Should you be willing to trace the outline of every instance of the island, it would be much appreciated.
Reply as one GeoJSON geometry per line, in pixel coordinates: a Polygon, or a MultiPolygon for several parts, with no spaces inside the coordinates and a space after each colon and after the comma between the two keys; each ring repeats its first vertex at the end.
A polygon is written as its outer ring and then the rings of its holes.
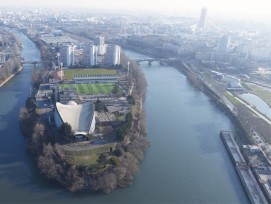
{"type": "Polygon", "coordinates": [[[48,180],[55,181],[70,192],[87,191],[103,192],[108,193],[119,187],[125,187],[130,186],[144,156],[144,152],[149,145],[146,135],[146,126],[145,115],[142,103],[145,97],[147,84],[143,74],[137,63],[128,59],[118,45],[105,45],[103,36],[96,36],[97,45],[85,43],[82,48],[75,50],[76,44],[80,43],[75,38],[65,37],[47,37],[41,38],[35,43],[40,47],[42,59],[48,64],[42,68],[35,67],[41,62],[26,62],[34,65],[32,76],[33,83],[32,92],[28,98],[25,107],[21,109],[19,118],[22,132],[26,138],[28,150],[31,152],[41,174],[45,176],[48,180]],[[81,60],[76,61],[76,54],[81,54],[81,60]]]}

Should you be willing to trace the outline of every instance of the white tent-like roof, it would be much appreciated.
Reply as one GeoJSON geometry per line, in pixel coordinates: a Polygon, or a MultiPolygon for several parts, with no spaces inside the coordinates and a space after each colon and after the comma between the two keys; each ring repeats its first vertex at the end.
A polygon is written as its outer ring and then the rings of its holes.
{"type": "Polygon", "coordinates": [[[63,123],[68,122],[71,126],[73,131],[78,132],[84,132],[86,133],[93,132],[95,127],[94,105],[94,104],[90,102],[87,102],[82,104],[78,104],[73,101],[69,101],[67,105],[57,102],[56,105],[56,110],[58,113],[63,123]],[[94,128],[93,125],[93,119],[94,121],[94,128]]]}

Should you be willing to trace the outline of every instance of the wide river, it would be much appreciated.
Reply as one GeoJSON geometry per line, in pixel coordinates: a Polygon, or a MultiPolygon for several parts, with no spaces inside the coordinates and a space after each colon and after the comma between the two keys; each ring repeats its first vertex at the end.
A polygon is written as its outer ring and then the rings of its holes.
{"type": "MultiPolygon", "coordinates": [[[[144,106],[147,114],[148,134],[151,145],[147,152],[132,186],[124,189],[119,189],[110,194],[101,194],[89,193],[71,194],[62,189],[58,185],[48,182],[40,176],[30,156],[26,151],[25,140],[19,129],[18,116],[20,108],[24,106],[26,98],[30,94],[32,65],[25,66],[23,70],[0,89],[0,203],[113,203],[249,203],[238,177],[219,136],[219,130],[230,130],[234,131],[234,127],[228,118],[210,102],[207,96],[193,88],[184,75],[171,66],[161,66],[157,63],[153,63],[150,67],[142,62],[142,67],[148,83],[148,91],[144,106]]],[[[22,55],[26,60],[40,60],[39,50],[28,38],[20,33],[16,33],[23,46],[22,55]]],[[[124,52],[133,59],[149,57],[128,51],[124,52]]]]}

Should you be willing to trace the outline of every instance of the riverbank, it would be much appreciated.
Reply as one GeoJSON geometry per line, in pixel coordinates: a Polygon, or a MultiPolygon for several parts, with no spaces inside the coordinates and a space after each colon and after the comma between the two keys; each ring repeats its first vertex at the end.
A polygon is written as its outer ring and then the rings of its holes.
{"type": "MultiPolygon", "coordinates": [[[[102,128],[96,128],[97,130],[87,142],[89,146],[94,146],[95,134],[99,133],[103,137],[112,137],[110,141],[102,144],[94,150],[88,151],[81,147],[84,142],[80,143],[73,137],[73,133],[70,128],[69,139],[67,139],[61,128],[57,128],[52,124],[48,124],[48,120],[41,117],[35,111],[35,98],[27,98],[26,107],[20,110],[20,123],[22,132],[27,138],[27,146],[35,161],[41,174],[49,180],[55,181],[70,192],[89,191],[109,193],[119,187],[123,188],[131,185],[135,175],[139,171],[139,166],[144,156],[144,152],[150,144],[146,138],[146,128],[144,111],[142,109],[142,102],[145,97],[147,84],[143,73],[136,63],[131,62],[130,67],[130,75],[128,83],[134,82],[134,89],[130,97],[134,99],[134,103],[129,104],[129,109],[124,121],[118,125],[110,127],[112,131],[106,134],[101,134],[102,128]],[[64,148],[64,144],[78,144],[76,151],[68,151],[64,148]],[[114,145],[109,147],[109,143],[114,145]]],[[[122,96],[128,97],[128,94],[122,96]]]]}
{"type": "Polygon", "coordinates": [[[0,88],[1,87],[5,84],[10,80],[23,69],[23,66],[21,66],[18,71],[17,71],[13,74],[11,75],[0,84],[0,88]]]}
{"type": "MultiPolygon", "coordinates": [[[[25,106],[25,100],[29,95],[29,86],[31,82],[31,75],[32,67],[24,69],[5,86],[0,89],[0,97],[2,101],[0,108],[0,146],[2,157],[0,164],[1,169],[0,178],[0,203],[38,203],[42,202],[55,204],[64,203],[68,204],[81,203],[102,203],[106,204],[115,203],[166,203],[170,202],[175,203],[249,203],[247,197],[224,148],[223,144],[217,134],[221,130],[232,130],[232,124],[225,115],[214,106],[205,95],[200,93],[192,87],[185,76],[172,67],[162,66],[155,62],[150,66],[143,62],[141,66],[148,83],[148,90],[144,107],[146,114],[148,133],[148,138],[151,142],[151,146],[146,151],[143,162],[140,162],[140,170],[135,177],[133,184],[127,188],[116,190],[109,194],[85,192],[79,193],[70,193],[52,181],[48,181],[41,176],[32,157],[26,150],[26,140],[20,132],[18,121],[18,113],[21,107],[25,106]],[[217,183],[224,183],[218,188],[217,183]]],[[[22,33],[18,34],[19,40],[23,42],[22,57],[28,61],[41,61],[39,49],[29,40],[22,33]]],[[[137,56],[135,53],[129,58],[133,59],[137,56]]]]}

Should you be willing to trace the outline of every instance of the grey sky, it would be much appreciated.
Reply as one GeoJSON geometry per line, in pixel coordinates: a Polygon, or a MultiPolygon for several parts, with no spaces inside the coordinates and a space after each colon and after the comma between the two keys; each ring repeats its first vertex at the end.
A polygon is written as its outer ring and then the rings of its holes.
{"type": "Polygon", "coordinates": [[[67,7],[97,8],[114,9],[140,10],[165,11],[177,12],[180,11],[191,11],[195,12],[200,10],[203,6],[207,7],[209,13],[233,14],[241,16],[255,16],[256,18],[260,18],[264,16],[268,16],[271,17],[270,6],[271,8],[271,0],[0,0],[0,4],[3,6],[26,6],[67,7]]]}

